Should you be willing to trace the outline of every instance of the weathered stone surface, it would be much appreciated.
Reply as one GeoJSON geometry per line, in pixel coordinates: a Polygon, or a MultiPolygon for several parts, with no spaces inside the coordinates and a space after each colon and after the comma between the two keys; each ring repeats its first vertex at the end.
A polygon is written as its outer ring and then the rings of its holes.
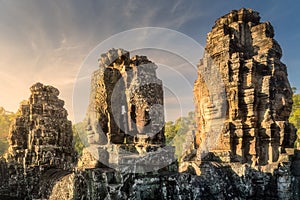
{"type": "MultiPolygon", "coordinates": [[[[27,198],[31,199],[36,198],[47,197],[48,191],[51,186],[52,181],[66,174],[72,169],[75,159],[75,152],[73,149],[72,141],[73,139],[71,122],[67,118],[67,111],[63,108],[64,102],[58,98],[59,90],[51,86],[47,86],[40,83],[36,83],[30,88],[31,94],[28,100],[21,103],[18,115],[11,125],[9,133],[9,148],[8,153],[4,156],[6,160],[5,164],[7,169],[5,179],[7,181],[5,186],[10,191],[10,195],[17,198],[27,198]]],[[[1,163],[1,168],[4,168],[1,163]]]]}
{"type": "MultiPolygon", "coordinates": [[[[164,127],[163,90],[162,81],[156,77],[157,66],[146,58],[146,56],[135,56],[130,58],[129,52],[122,49],[111,49],[106,54],[102,54],[99,60],[99,69],[92,74],[90,102],[87,114],[87,126],[89,147],[84,151],[84,155],[79,161],[80,165],[88,167],[96,166],[100,167],[101,165],[108,166],[115,168],[126,168],[134,166],[137,163],[144,162],[149,155],[156,157],[162,154],[152,155],[155,151],[161,149],[165,144],[164,127]]],[[[172,160],[167,153],[164,160],[172,160]]]]}
{"type": "Polygon", "coordinates": [[[137,200],[164,199],[270,199],[300,199],[300,152],[296,151],[294,157],[292,146],[294,139],[293,127],[288,123],[291,95],[285,67],[280,61],[281,51],[279,46],[273,39],[273,30],[269,23],[260,23],[258,13],[248,9],[240,9],[218,19],[209,36],[204,58],[200,61],[199,77],[195,85],[196,110],[198,114],[198,131],[195,144],[193,131],[189,133],[186,148],[195,147],[200,155],[202,150],[208,151],[201,160],[194,160],[195,149],[191,148],[184,156],[182,170],[189,173],[179,173],[175,162],[160,169],[160,156],[164,160],[172,159],[171,150],[164,146],[163,129],[157,129],[163,117],[162,106],[155,107],[153,116],[150,111],[154,104],[162,105],[162,82],[155,77],[155,65],[144,57],[129,58],[129,53],[123,50],[111,50],[99,59],[100,69],[93,74],[90,104],[87,116],[90,146],[83,151],[83,156],[79,161],[77,167],[72,167],[71,125],[66,116],[62,101],[58,100],[58,90],[52,87],[37,84],[32,87],[32,94],[28,102],[21,105],[21,114],[11,126],[9,154],[0,159],[0,199],[128,199],[137,200]],[[108,168],[105,163],[112,167],[114,163],[120,167],[108,168]],[[49,150],[52,157],[47,156],[49,150]]]}
{"type": "Polygon", "coordinates": [[[70,200],[74,199],[74,188],[75,190],[73,183],[74,185],[74,174],[70,174],[65,176],[57,182],[54,186],[48,199],[51,200],[70,200]]]}
{"type": "Polygon", "coordinates": [[[279,168],[272,174],[256,170],[246,164],[236,163],[230,163],[201,162],[203,163],[199,166],[202,174],[198,176],[187,173],[179,173],[175,172],[163,173],[157,173],[137,174],[117,172],[113,170],[100,168],[88,169],[76,172],[74,175],[66,177],[61,181],[56,184],[62,185],[72,177],[74,184],[74,189],[66,185],[66,190],[60,194],[64,197],[67,194],[74,193],[73,199],[131,199],[154,200],[181,199],[185,200],[196,199],[272,199],[292,199],[291,176],[288,165],[284,165],[279,168]]]}
{"type": "Polygon", "coordinates": [[[58,98],[59,92],[57,89],[51,86],[46,86],[40,83],[36,83],[30,88],[31,92],[31,96],[27,102],[22,102],[19,110],[20,114],[15,120],[11,126],[9,134],[9,144],[8,161],[14,163],[23,165],[24,171],[26,173],[26,168],[34,166],[44,166],[64,169],[70,167],[69,164],[73,162],[74,152],[72,142],[73,138],[71,121],[67,120],[67,111],[63,108],[64,102],[58,98]]]}
{"type": "Polygon", "coordinates": [[[249,9],[242,9],[233,11],[217,20],[211,32],[207,36],[207,43],[204,56],[199,65],[199,76],[194,88],[197,120],[198,124],[197,137],[198,145],[201,145],[200,151],[214,152],[219,153],[229,152],[223,159],[229,161],[238,161],[255,165],[264,165],[279,161],[292,149],[296,136],[294,127],[288,121],[292,106],[292,91],[288,80],[286,66],[280,61],[282,51],[278,43],[273,39],[274,35],[273,28],[269,22],[262,23],[258,13],[249,9]],[[214,135],[211,127],[220,123],[225,125],[214,135]],[[221,87],[219,82],[223,82],[224,95],[215,92],[221,87]]]}
{"type": "Polygon", "coordinates": [[[111,49],[106,54],[102,54],[99,60],[99,70],[95,71],[92,77],[91,91],[89,109],[87,115],[88,120],[89,144],[99,144],[101,145],[109,143],[118,144],[139,142],[140,138],[139,135],[147,135],[146,143],[157,144],[163,144],[165,140],[163,126],[164,122],[163,99],[163,95],[162,82],[156,76],[156,65],[150,61],[144,56],[135,56],[131,59],[128,51],[121,49],[111,49]]]}

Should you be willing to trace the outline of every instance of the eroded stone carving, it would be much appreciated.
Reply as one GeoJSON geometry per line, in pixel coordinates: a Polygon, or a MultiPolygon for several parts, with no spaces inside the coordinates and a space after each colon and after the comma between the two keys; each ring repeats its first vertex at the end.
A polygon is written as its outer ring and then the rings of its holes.
{"type": "Polygon", "coordinates": [[[241,9],[238,11],[235,10],[217,20],[212,30],[207,36],[207,43],[204,56],[199,65],[199,76],[194,87],[197,118],[198,123],[197,140],[199,145],[202,145],[202,150],[217,152],[229,152],[222,158],[227,161],[238,161],[263,165],[275,162],[279,160],[281,155],[285,155],[293,146],[295,139],[295,129],[288,121],[292,106],[292,91],[288,80],[286,67],[280,60],[282,55],[282,51],[278,43],[273,39],[274,35],[273,28],[269,22],[260,23],[260,18],[258,13],[249,9],[241,9]],[[211,138],[208,126],[212,126],[218,120],[220,116],[223,117],[221,123],[225,124],[212,145],[207,136],[211,138]],[[214,98],[215,93],[214,88],[218,83],[210,81],[211,77],[214,81],[219,80],[223,82],[225,95],[220,97],[214,98]],[[217,75],[220,79],[214,79],[217,75]]]}
{"type": "Polygon", "coordinates": [[[66,168],[69,163],[72,163],[74,156],[74,152],[72,144],[73,137],[72,132],[72,124],[67,118],[67,111],[63,108],[64,102],[58,98],[59,90],[51,86],[46,86],[40,83],[36,83],[30,88],[31,94],[28,101],[23,101],[18,112],[20,113],[11,126],[9,134],[9,145],[10,143],[8,154],[9,159],[15,162],[23,165],[25,172],[27,167],[34,166],[41,166],[45,165],[49,167],[66,168]]]}
{"type": "Polygon", "coordinates": [[[152,144],[164,144],[164,132],[163,128],[164,124],[163,95],[162,82],[156,76],[156,72],[157,66],[144,56],[135,56],[131,59],[128,51],[121,49],[111,49],[106,54],[102,54],[99,60],[99,70],[95,71],[92,78],[92,84],[90,99],[89,110],[87,115],[88,119],[89,143],[102,145],[107,144],[139,143],[139,140],[143,140],[147,138],[145,142],[152,144]]]}
{"type": "Polygon", "coordinates": [[[136,170],[136,165],[144,169],[149,168],[158,168],[166,162],[172,163],[172,159],[174,159],[173,148],[167,150],[163,149],[165,144],[164,125],[163,90],[162,81],[156,77],[156,72],[157,66],[144,56],[135,56],[130,58],[129,52],[122,49],[111,49],[106,53],[101,55],[99,61],[99,69],[92,74],[90,102],[87,114],[88,147],[84,151],[83,157],[79,161],[81,168],[100,167],[104,167],[108,166],[122,170],[136,170]]]}
{"type": "Polygon", "coordinates": [[[18,111],[18,115],[11,125],[9,133],[9,148],[8,153],[4,155],[6,168],[6,172],[9,177],[5,179],[6,183],[2,184],[11,192],[9,195],[20,198],[46,198],[51,186],[50,180],[54,181],[55,179],[68,173],[73,167],[76,155],[72,143],[73,138],[71,121],[67,120],[67,112],[63,107],[65,102],[58,98],[59,90],[51,86],[47,86],[40,83],[36,83],[30,88],[31,94],[28,100],[22,102],[18,111]]]}

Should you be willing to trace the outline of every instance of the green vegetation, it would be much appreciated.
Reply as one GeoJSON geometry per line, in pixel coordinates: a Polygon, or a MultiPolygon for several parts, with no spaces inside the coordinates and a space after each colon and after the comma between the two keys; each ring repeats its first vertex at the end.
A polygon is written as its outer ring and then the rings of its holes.
{"type": "Polygon", "coordinates": [[[8,148],[9,144],[8,146],[8,142],[7,139],[0,139],[0,156],[1,156],[5,153],[8,148]]]}
{"type": "Polygon", "coordinates": [[[294,94],[293,97],[293,105],[292,112],[290,116],[289,121],[294,124],[294,126],[298,129],[297,131],[298,137],[295,143],[295,147],[299,148],[300,146],[300,138],[299,140],[300,132],[300,94],[294,94]]]}
{"type": "Polygon", "coordinates": [[[178,118],[175,122],[169,121],[165,123],[165,131],[166,141],[167,145],[170,145],[175,146],[175,155],[176,155],[179,160],[180,158],[184,152],[183,151],[183,146],[186,140],[186,136],[189,131],[191,126],[194,127],[195,125],[195,116],[194,112],[189,112],[187,117],[182,117],[178,118]]]}
{"type": "Polygon", "coordinates": [[[16,116],[16,114],[15,113],[6,111],[3,107],[0,107],[0,156],[6,151],[8,147],[8,143],[7,139],[9,131],[9,128],[12,121],[16,116]]]}
{"type": "Polygon", "coordinates": [[[73,143],[75,151],[79,154],[77,155],[80,156],[82,155],[82,151],[85,146],[83,145],[86,144],[87,144],[87,138],[85,128],[86,128],[86,124],[83,120],[83,122],[81,122],[74,124],[72,128],[73,130],[73,143]]]}

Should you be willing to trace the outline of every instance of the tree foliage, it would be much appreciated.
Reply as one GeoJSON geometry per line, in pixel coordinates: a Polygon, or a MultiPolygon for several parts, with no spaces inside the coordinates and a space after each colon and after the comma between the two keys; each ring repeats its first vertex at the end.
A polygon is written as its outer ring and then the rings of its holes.
{"type": "Polygon", "coordinates": [[[300,138],[299,140],[300,134],[300,94],[294,94],[293,97],[293,104],[292,111],[290,116],[289,121],[294,124],[294,125],[297,129],[297,133],[298,137],[295,143],[296,148],[297,147],[300,147],[300,138]]]}
{"type": "Polygon", "coordinates": [[[190,111],[192,112],[189,112],[187,117],[179,117],[175,122],[169,121],[165,123],[165,133],[166,141],[167,145],[170,145],[175,146],[175,154],[179,160],[182,154],[183,155],[184,148],[184,144],[186,141],[186,136],[190,129],[195,126],[195,119],[194,112],[190,111]]]}
{"type": "Polygon", "coordinates": [[[14,119],[16,115],[15,113],[6,111],[3,107],[0,107],[0,138],[3,139],[1,138],[6,138],[8,135],[9,128],[12,120],[14,119]]]}
{"type": "Polygon", "coordinates": [[[84,144],[87,144],[87,137],[85,129],[86,129],[86,124],[84,120],[83,122],[81,122],[74,124],[72,128],[73,130],[73,142],[74,148],[78,155],[80,156],[82,155],[82,151],[85,146],[84,144]]]}
{"type": "Polygon", "coordinates": [[[7,139],[9,131],[9,128],[12,121],[16,116],[16,114],[15,113],[6,111],[3,107],[0,107],[0,155],[1,155],[6,151],[8,147],[8,143],[7,139]]]}
{"type": "Polygon", "coordinates": [[[8,142],[7,139],[0,139],[0,156],[4,154],[7,150],[9,145],[8,146],[8,142]]]}

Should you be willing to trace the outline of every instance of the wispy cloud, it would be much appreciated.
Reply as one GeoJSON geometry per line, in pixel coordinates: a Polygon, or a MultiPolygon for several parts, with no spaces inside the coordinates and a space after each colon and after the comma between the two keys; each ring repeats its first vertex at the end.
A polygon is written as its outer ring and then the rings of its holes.
{"type": "MultiPolygon", "coordinates": [[[[269,4],[256,0],[244,4],[239,0],[233,0],[229,2],[214,0],[209,1],[199,0],[186,1],[182,0],[155,0],[151,1],[129,0],[122,1],[100,0],[96,1],[50,0],[28,0],[24,1],[10,0],[0,0],[0,78],[1,82],[0,87],[1,94],[0,105],[15,111],[20,101],[29,96],[29,87],[35,82],[39,81],[59,87],[62,97],[66,102],[67,109],[72,113],[73,86],[82,63],[84,59],[96,45],[113,35],[129,29],[141,27],[164,27],[182,31],[188,35],[194,37],[198,41],[201,35],[204,42],[205,36],[210,29],[215,19],[233,9],[237,9],[242,6],[247,7],[253,6],[257,9],[261,4],[261,13],[266,12],[265,18],[273,18],[277,20],[278,9],[286,3],[269,4]]],[[[185,69],[184,65],[180,66],[180,62],[175,65],[167,60],[163,55],[153,55],[148,51],[141,54],[151,54],[150,59],[157,63],[172,66],[177,70],[185,69]]],[[[157,35],[156,43],[177,48],[185,46],[174,38],[168,38],[164,35],[157,35]]],[[[147,43],[147,46],[155,41],[147,40],[148,32],[143,35],[135,35],[130,38],[123,38],[124,41],[130,39],[131,46],[147,43]]],[[[290,38],[300,33],[296,25],[292,29],[282,30],[282,34],[288,33],[290,38]]],[[[181,51],[190,53],[194,57],[200,58],[202,53],[186,48],[181,51]]],[[[281,13],[283,22],[289,15],[281,13]]],[[[97,59],[87,64],[91,65],[97,65],[97,59]]],[[[289,41],[287,47],[294,45],[295,41],[289,41]]],[[[292,46],[295,52],[299,52],[299,47],[292,46]]],[[[294,82],[300,85],[296,76],[294,82]]],[[[103,52],[97,52],[96,57],[103,52]]],[[[292,9],[297,10],[296,4],[292,9]]],[[[116,43],[114,47],[120,47],[116,43]]]]}

